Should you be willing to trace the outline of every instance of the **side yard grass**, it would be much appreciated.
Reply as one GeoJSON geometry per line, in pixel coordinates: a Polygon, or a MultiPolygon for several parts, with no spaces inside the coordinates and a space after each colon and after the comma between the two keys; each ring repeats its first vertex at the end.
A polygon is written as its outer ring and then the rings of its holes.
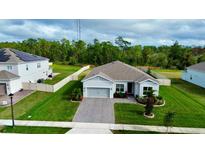
{"type": "Polygon", "coordinates": [[[28,134],[64,134],[71,129],[68,128],[64,128],[50,127],[32,127],[18,126],[14,127],[14,128],[10,126],[5,127],[4,129],[0,130],[0,132],[5,133],[13,133],[28,134]]]}
{"type": "Polygon", "coordinates": [[[81,68],[80,66],[64,65],[57,64],[53,64],[52,66],[54,74],[55,73],[61,73],[57,75],[51,80],[48,79],[44,81],[44,83],[53,85],[65,78],[69,75],[77,71],[81,68]]]}
{"type": "MultiPolygon", "coordinates": [[[[166,103],[164,107],[162,107],[154,108],[155,118],[153,119],[148,119],[143,116],[144,108],[144,107],[139,105],[133,104],[124,104],[116,103],[115,106],[115,115],[116,123],[134,124],[157,125],[164,125],[164,122],[163,122],[165,114],[170,111],[175,112],[174,125],[174,126],[185,127],[205,127],[205,89],[184,81],[180,80],[177,76],[179,75],[175,75],[171,74],[172,78],[172,85],[170,86],[160,86],[160,95],[163,96],[166,101],[166,103]]],[[[170,74],[166,76],[170,78],[170,74]]],[[[176,71],[172,71],[172,72],[173,73],[176,71]]],[[[167,71],[167,72],[171,72],[171,71],[167,71]]],[[[177,74],[179,74],[178,72],[177,70],[177,74]]]]}

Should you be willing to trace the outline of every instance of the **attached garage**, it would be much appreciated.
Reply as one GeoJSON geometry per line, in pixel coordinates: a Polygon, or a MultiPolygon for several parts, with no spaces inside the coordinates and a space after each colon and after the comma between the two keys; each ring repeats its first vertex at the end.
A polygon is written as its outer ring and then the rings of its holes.
{"type": "Polygon", "coordinates": [[[6,95],[6,84],[2,83],[0,83],[0,96],[5,95],[6,95]]]}
{"type": "Polygon", "coordinates": [[[100,98],[110,98],[110,88],[87,88],[87,97],[100,98]]]}

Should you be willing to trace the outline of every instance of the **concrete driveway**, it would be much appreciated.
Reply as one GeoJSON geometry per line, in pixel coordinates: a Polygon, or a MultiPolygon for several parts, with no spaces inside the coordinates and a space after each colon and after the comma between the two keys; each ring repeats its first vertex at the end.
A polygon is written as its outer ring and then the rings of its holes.
{"type": "Polygon", "coordinates": [[[114,114],[114,107],[113,103],[111,99],[103,98],[84,98],[82,102],[81,102],[79,107],[74,117],[73,122],[83,122],[100,123],[115,123],[114,114]]]}

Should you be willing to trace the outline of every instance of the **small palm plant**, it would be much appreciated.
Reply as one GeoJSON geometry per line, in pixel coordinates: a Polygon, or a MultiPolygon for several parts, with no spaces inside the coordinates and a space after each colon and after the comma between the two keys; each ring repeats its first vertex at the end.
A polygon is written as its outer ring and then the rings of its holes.
{"type": "Polygon", "coordinates": [[[151,90],[147,92],[146,97],[147,95],[147,100],[145,108],[145,115],[147,116],[151,116],[154,114],[152,113],[155,101],[156,101],[154,93],[154,90],[151,90]]]}
{"type": "Polygon", "coordinates": [[[170,129],[173,125],[174,120],[175,112],[169,112],[171,111],[167,112],[164,118],[164,124],[167,128],[167,133],[169,133],[169,127],[170,129]]]}

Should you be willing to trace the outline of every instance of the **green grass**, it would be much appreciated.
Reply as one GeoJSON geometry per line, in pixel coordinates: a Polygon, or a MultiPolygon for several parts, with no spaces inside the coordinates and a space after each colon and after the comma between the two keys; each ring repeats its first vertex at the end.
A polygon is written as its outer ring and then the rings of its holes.
{"type": "Polygon", "coordinates": [[[64,134],[71,129],[68,128],[64,128],[50,127],[33,127],[19,126],[15,126],[14,128],[10,126],[8,126],[6,127],[1,130],[0,131],[0,132],[5,133],[14,133],[29,134],[64,134]]]}
{"type": "Polygon", "coordinates": [[[193,84],[183,81],[179,79],[172,79],[172,85],[170,86],[160,86],[160,95],[163,96],[166,101],[166,103],[164,107],[154,108],[155,118],[153,119],[148,119],[143,116],[144,108],[143,106],[132,104],[115,104],[115,111],[116,123],[136,124],[155,125],[163,125],[164,116],[168,111],[172,111],[176,113],[174,120],[174,126],[191,127],[205,127],[205,89],[197,86],[193,84]]]}
{"type": "Polygon", "coordinates": [[[54,84],[55,84],[65,78],[69,75],[72,74],[77,71],[81,68],[80,66],[64,65],[57,64],[53,64],[52,66],[54,74],[55,73],[61,73],[57,75],[51,80],[45,80],[44,83],[53,85],[54,84]]]}
{"type": "Polygon", "coordinates": [[[43,120],[50,121],[48,120],[55,121],[72,121],[74,115],[79,105],[79,103],[75,102],[74,103],[69,101],[68,99],[69,95],[72,91],[74,88],[82,86],[80,81],[71,81],[59,90],[51,95],[46,99],[45,99],[37,104],[32,108],[26,112],[27,113],[17,119],[30,120],[43,120]],[[31,116],[31,118],[28,117],[31,116]]]}
{"type": "MultiPolygon", "coordinates": [[[[26,114],[27,111],[30,110],[37,105],[42,103],[46,101],[52,94],[53,93],[42,92],[39,91],[35,92],[23,99],[19,102],[14,105],[14,108],[15,118],[17,118],[25,114],[26,114]]],[[[11,117],[11,112],[10,107],[3,107],[5,108],[0,108],[0,119],[10,119],[11,117]]]]}
{"type": "MultiPolygon", "coordinates": [[[[81,80],[90,70],[80,73],[79,80],[75,81],[72,81],[67,84],[55,93],[37,92],[36,92],[25,98],[16,104],[14,105],[15,119],[28,120],[38,120],[59,121],[72,121],[74,115],[80,103],[76,102],[69,102],[68,98],[74,88],[77,88],[82,86],[81,80]]],[[[0,108],[0,119],[9,119],[11,118],[11,114],[10,107],[5,107],[7,108],[0,108]]]]}
{"type": "Polygon", "coordinates": [[[181,70],[177,70],[167,69],[153,69],[152,71],[156,73],[160,73],[159,74],[171,79],[177,78],[181,78],[182,72],[181,70]]]}

